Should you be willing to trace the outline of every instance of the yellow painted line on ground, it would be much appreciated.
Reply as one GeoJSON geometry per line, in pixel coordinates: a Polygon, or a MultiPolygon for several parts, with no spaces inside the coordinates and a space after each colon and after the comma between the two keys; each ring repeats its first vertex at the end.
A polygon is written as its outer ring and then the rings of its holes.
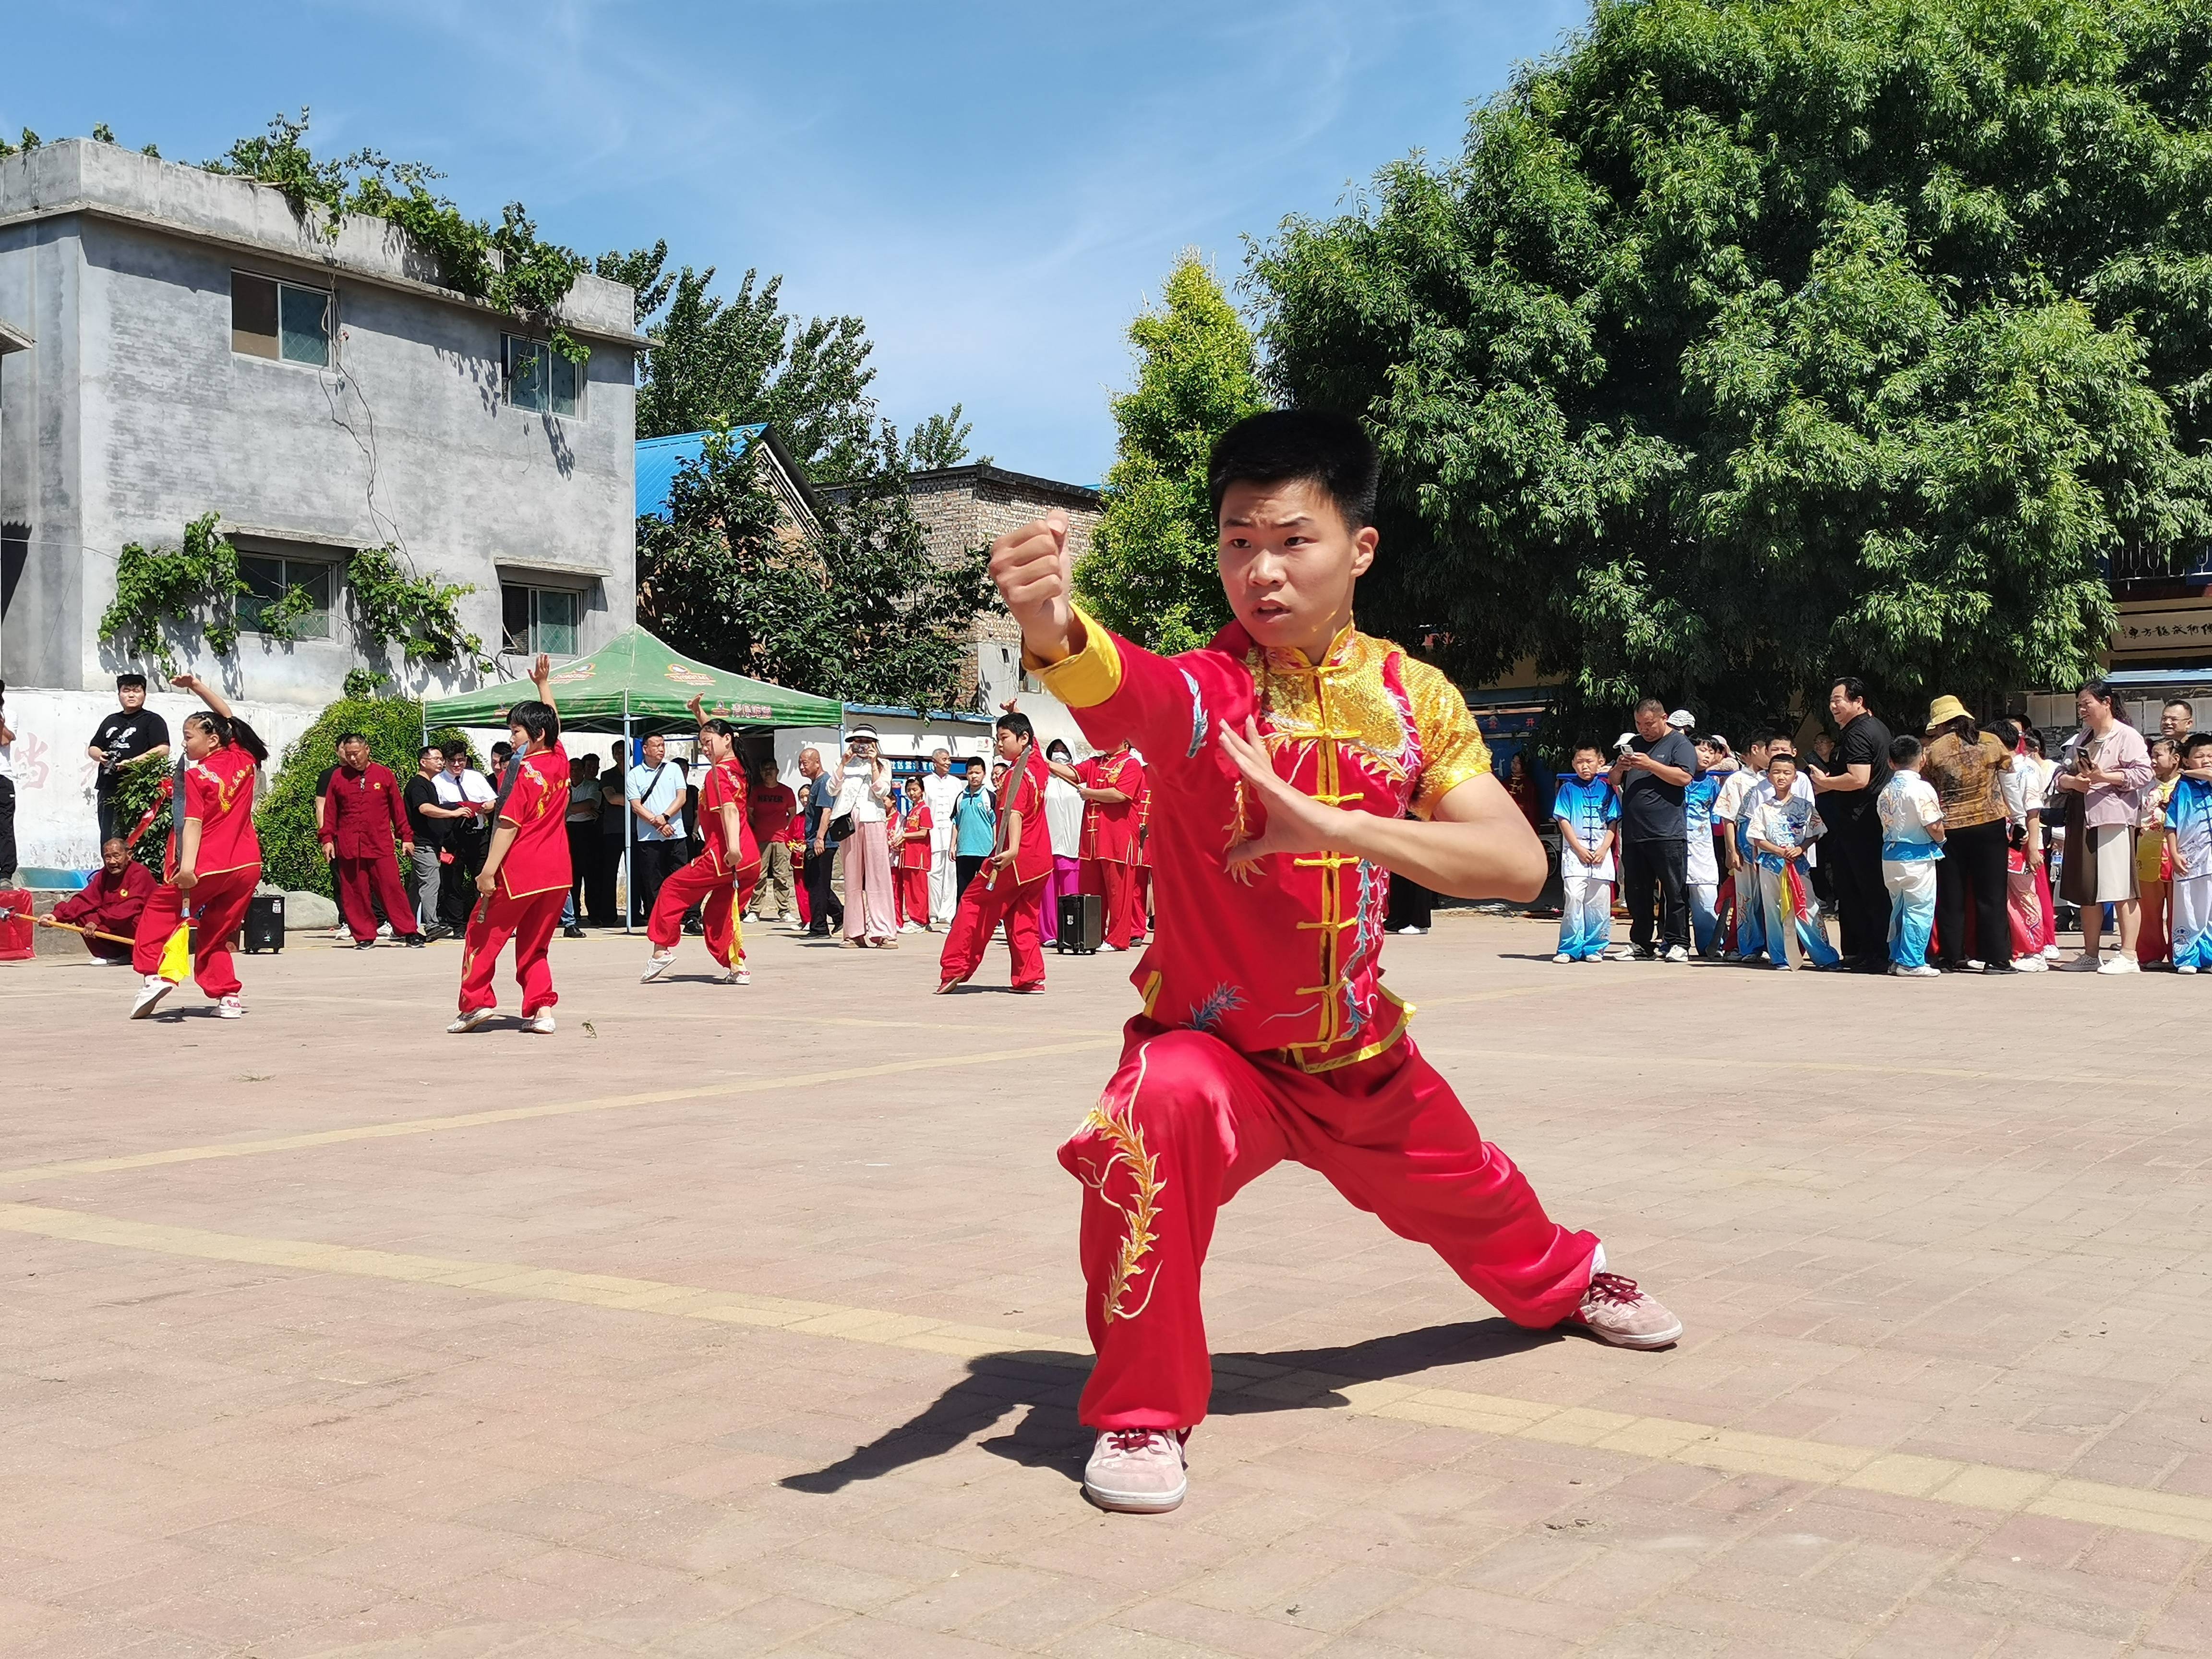
{"type": "Polygon", "coordinates": [[[1004,1049],[933,1055],[792,1075],[734,1078],[685,1087],[374,1124],[106,1158],[71,1160],[0,1170],[0,1186],[15,1186],[73,1175],[95,1174],[325,1146],[348,1142],[398,1138],[495,1124],[760,1092],[778,1092],[836,1082],[863,1079],[930,1070],[952,1069],[1117,1048],[1122,1040],[1118,1035],[1004,1049]]]}
{"type": "MultiPolygon", "coordinates": [[[[1239,1358],[1217,1361],[1215,1389],[1298,1407],[1348,1409],[1359,1415],[1608,1452],[1723,1472],[1772,1476],[1813,1486],[1865,1490],[1997,1514],[2023,1513],[2212,1544],[2212,1498],[2112,1486],[2048,1473],[1803,1439],[1392,1381],[1360,1381],[1239,1358]]],[[[967,1325],[917,1316],[617,1276],[413,1255],[142,1223],[21,1203],[0,1202],[0,1231],[178,1257],[446,1287],[465,1292],[758,1328],[980,1360],[1088,1370],[1087,1340],[967,1325]]]]}

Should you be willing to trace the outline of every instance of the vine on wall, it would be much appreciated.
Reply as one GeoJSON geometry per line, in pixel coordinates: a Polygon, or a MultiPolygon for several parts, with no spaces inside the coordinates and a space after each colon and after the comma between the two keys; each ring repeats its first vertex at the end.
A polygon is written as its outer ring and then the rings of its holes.
{"type": "Polygon", "coordinates": [[[481,637],[465,629],[458,613],[458,600],[476,591],[472,584],[441,585],[434,576],[410,576],[403,567],[398,550],[390,544],[357,550],[348,562],[347,580],[359,640],[370,649],[399,642],[406,661],[451,662],[470,658],[479,672],[489,672],[494,665],[483,657],[481,637]]]}

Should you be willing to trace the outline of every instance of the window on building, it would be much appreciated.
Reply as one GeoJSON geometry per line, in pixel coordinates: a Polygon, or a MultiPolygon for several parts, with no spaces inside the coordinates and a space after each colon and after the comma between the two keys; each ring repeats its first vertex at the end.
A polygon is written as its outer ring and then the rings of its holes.
{"type": "Polygon", "coordinates": [[[514,584],[502,584],[504,650],[532,657],[541,652],[556,657],[576,654],[580,596],[572,590],[541,588],[514,584]]]}
{"type": "Polygon", "coordinates": [[[506,374],[508,402],[519,409],[574,417],[580,413],[582,366],[554,349],[549,343],[505,335],[506,374]]]}
{"type": "Polygon", "coordinates": [[[233,349],[237,353],[319,367],[330,365],[332,295],[327,290],[243,272],[233,272],[233,349]]]}
{"type": "Polygon", "coordinates": [[[327,562],[242,553],[239,562],[240,574],[248,590],[238,598],[238,614],[245,627],[260,629],[264,612],[296,588],[301,591],[307,610],[290,612],[289,626],[294,638],[326,640],[331,637],[331,618],[336,583],[334,567],[327,562]]]}

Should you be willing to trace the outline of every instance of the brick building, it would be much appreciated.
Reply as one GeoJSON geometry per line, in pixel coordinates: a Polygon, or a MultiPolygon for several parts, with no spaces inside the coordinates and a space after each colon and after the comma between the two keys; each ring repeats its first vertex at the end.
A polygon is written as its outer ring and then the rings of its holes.
{"type": "MultiPolygon", "coordinates": [[[[985,462],[913,474],[909,482],[911,501],[927,532],[931,554],[943,565],[1057,507],[1070,515],[1070,548],[1079,561],[1088,552],[1093,532],[1103,514],[1103,497],[1097,489],[1008,471],[985,462]]],[[[985,685],[1002,686],[1018,675],[1019,635],[1010,617],[995,604],[975,617],[970,636],[977,648],[978,673],[985,685]]],[[[976,690],[976,678],[963,678],[963,694],[976,690]]]]}

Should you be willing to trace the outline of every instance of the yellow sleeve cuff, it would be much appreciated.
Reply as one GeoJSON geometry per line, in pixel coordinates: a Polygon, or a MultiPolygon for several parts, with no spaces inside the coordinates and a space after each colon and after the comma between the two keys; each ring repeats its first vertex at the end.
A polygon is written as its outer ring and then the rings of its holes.
{"type": "Polygon", "coordinates": [[[1023,659],[1024,670],[1036,676],[1047,690],[1070,708],[1087,708],[1104,703],[1120,690],[1123,678],[1123,667],[1115,636],[1078,605],[1073,613],[1083,623],[1087,641],[1084,648],[1054,663],[1044,664],[1024,649],[1023,659]]]}

